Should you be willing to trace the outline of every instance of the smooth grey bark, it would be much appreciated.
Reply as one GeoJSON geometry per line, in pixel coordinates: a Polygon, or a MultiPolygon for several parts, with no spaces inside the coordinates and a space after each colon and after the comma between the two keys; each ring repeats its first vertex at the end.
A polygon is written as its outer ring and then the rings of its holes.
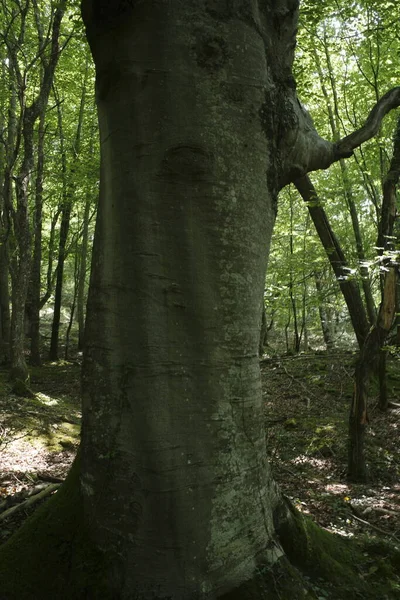
{"type": "Polygon", "coordinates": [[[190,0],[184,3],[137,2],[132,5],[84,2],[84,15],[96,67],[102,162],[100,200],[94,247],[88,307],[83,383],[82,486],[88,523],[94,540],[114,561],[113,582],[118,597],[217,598],[253,576],[261,555],[271,566],[283,552],[274,542],[273,511],[279,500],[266,460],[258,358],[259,328],[268,247],[275,216],[276,194],[287,176],[286,153],[292,150],[305,118],[297,102],[291,72],[298,2],[239,3],[235,10],[225,2],[200,3],[190,0]]]}

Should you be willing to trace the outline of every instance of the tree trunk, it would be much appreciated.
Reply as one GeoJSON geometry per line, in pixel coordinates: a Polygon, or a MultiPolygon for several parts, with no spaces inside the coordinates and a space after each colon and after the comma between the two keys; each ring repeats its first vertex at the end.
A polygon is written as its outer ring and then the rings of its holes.
{"type": "Polygon", "coordinates": [[[66,253],[66,247],[70,224],[70,220],[73,203],[76,184],[76,169],[79,158],[82,128],[86,99],[86,91],[89,69],[89,63],[87,57],[83,84],[73,151],[74,153],[70,173],[67,173],[67,166],[65,142],[63,129],[62,114],[60,104],[58,104],[58,117],[62,158],[63,190],[63,200],[61,212],[61,220],[58,257],[53,319],[52,325],[50,351],[49,356],[51,360],[56,361],[59,357],[59,333],[61,312],[64,268],[66,253]]]}
{"type": "MultiPolygon", "coordinates": [[[[31,246],[32,236],[29,209],[30,182],[34,164],[34,129],[37,119],[45,113],[55,71],[59,56],[59,41],[60,28],[65,9],[65,5],[61,4],[53,8],[51,23],[48,29],[46,40],[42,39],[41,23],[37,20],[40,59],[42,64],[42,76],[31,104],[27,105],[27,92],[25,82],[21,73],[18,53],[25,37],[25,22],[21,20],[19,44],[10,45],[10,65],[19,84],[18,90],[21,112],[20,122],[21,142],[21,161],[17,176],[15,177],[16,205],[12,212],[14,233],[17,252],[14,257],[12,268],[12,305],[11,328],[11,367],[10,374],[12,379],[26,381],[29,375],[24,353],[25,337],[24,321],[25,317],[25,308],[31,269],[31,246]]],[[[25,17],[29,5],[25,4],[25,17]]]]}
{"type": "MultiPolygon", "coordinates": [[[[10,338],[10,307],[9,280],[9,262],[6,242],[4,241],[0,246],[0,364],[2,365],[7,364],[9,360],[10,338]]],[[[5,235],[3,227],[1,230],[0,236],[4,239],[5,235]]]]}
{"type": "Polygon", "coordinates": [[[267,324],[266,313],[264,303],[263,304],[261,312],[261,325],[260,329],[259,350],[259,356],[262,357],[264,353],[264,349],[266,344],[267,336],[267,324]]]}
{"type": "Polygon", "coordinates": [[[325,308],[325,301],[323,297],[323,288],[321,280],[321,273],[315,272],[314,274],[314,278],[318,299],[318,308],[323,338],[327,350],[331,350],[333,346],[333,338],[330,325],[330,321],[327,312],[325,308]]]}
{"type": "MultiPolygon", "coordinates": [[[[365,482],[367,478],[367,472],[364,449],[365,441],[365,433],[368,422],[367,404],[368,398],[368,387],[370,379],[374,372],[374,364],[382,351],[382,346],[393,323],[395,314],[395,300],[397,273],[396,275],[396,266],[392,266],[386,276],[382,302],[379,309],[377,321],[370,331],[362,348],[357,362],[355,376],[355,386],[350,414],[349,427],[349,447],[348,466],[349,480],[356,482],[365,482]]],[[[382,383],[383,373],[380,377],[382,383]]],[[[380,367],[384,367],[381,361],[380,367]]]]}
{"type": "Polygon", "coordinates": [[[71,209],[72,207],[70,201],[67,201],[62,210],[59,243],[56,281],[55,292],[54,308],[51,335],[50,349],[49,356],[50,360],[55,361],[59,359],[59,333],[61,317],[62,292],[63,286],[63,280],[66,246],[70,222],[71,209]]]}
{"type": "Polygon", "coordinates": [[[307,204],[309,212],[315,226],[317,232],[338,282],[347,306],[352,324],[358,343],[361,348],[366,338],[369,328],[369,324],[364,306],[358,285],[353,279],[348,278],[347,273],[347,262],[341,247],[331,227],[326,214],[322,206],[321,202],[309,177],[305,176],[300,179],[295,181],[295,185],[303,199],[307,204]]]}
{"type": "MultiPolygon", "coordinates": [[[[65,350],[64,355],[65,361],[69,359],[70,336],[74,319],[75,312],[77,301],[78,292],[79,274],[79,262],[78,247],[75,247],[74,270],[74,285],[73,298],[70,307],[70,314],[66,332],[65,341],[65,350]]],[[[76,245],[78,246],[78,239],[76,245]]]]}
{"type": "Polygon", "coordinates": [[[23,158],[20,170],[15,180],[16,198],[16,209],[13,215],[13,223],[17,249],[17,256],[13,259],[12,280],[11,351],[11,379],[25,381],[29,378],[29,374],[25,358],[25,307],[28,289],[31,265],[31,235],[29,213],[29,185],[33,164],[33,145],[34,125],[36,118],[32,110],[27,108],[25,112],[22,127],[23,149],[23,158]]]}
{"type": "Polygon", "coordinates": [[[43,196],[44,149],[45,119],[44,112],[40,117],[38,136],[37,161],[37,168],[35,184],[35,200],[33,253],[30,286],[28,292],[28,301],[30,321],[30,334],[31,338],[30,359],[31,364],[36,365],[41,365],[40,340],[40,310],[41,288],[41,269],[42,247],[42,218],[43,196]]]}
{"type": "Polygon", "coordinates": [[[397,252],[391,252],[392,248],[396,209],[396,191],[400,175],[400,120],[398,120],[394,143],[393,154],[388,172],[383,183],[383,194],[382,207],[377,246],[381,248],[381,254],[385,249],[388,255],[385,261],[385,274],[383,278],[382,299],[377,318],[376,323],[370,331],[361,350],[356,369],[355,388],[350,416],[349,439],[349,476],[354,481],[366,481],[367,475],[364,454],[364,445],[365,429],[367,421],[367,401],[369,380],[376,370],[375,366],[378,358],[378,370],[380,393],[380,400],[379,405],[381,410],[386,410],[388,401],[386,383],[386,352],[383,345],[394,322],[396,311],[396,292],[398,277],[397,252]]]}
{"type": "Polygon", "coordinates": [[[293,229],[293,199],[291,194],[290,197],[290,230],[289,245],[290,251],[289,274],[289,283],[288,285],[290,304],[293,316],[293,349],[295,353],[299,353],[301,342],[301,335],[298,323],[298,313],[294,285],[294,264],[295,260],[294,256],[293,229]]]}
{"type": "MultiPolygon", "coordinates": [[[[10,255],[9,251],[11,207],[12,201],[12,177],[15,160],[15,142],[17,133],[16,110],[17,96],[14,82],[11,78],[10,85],[10,94],[8,112],[7,137],[5,146],[1,143],[1,149],[2,155],[0,159],[3,166],[1,174],[2,178],[0,191],[1,195],[0,204],[0,319],[0,362],[8,365],[10,358],[11,323],[10,304],[10,289],[9,285],[10,273],[10,255]]],[[[3,60],[3,69],[5,64],[3,60]]]]}
{"type": "MultiPolygon", "coordinates": [[[[115,570],[112,583],[117,598],[169,597],[179,599],[219,597],[254,575],[258,556],[267,556],[272,565],[283,551],[269,548],[274,535],[273,510],[278,500],[267,462],[258,360],[259,326],[268,248],[275,216],[277,184],[271,160],[278,150],[270,138],[271,110],[279,110],[274,90],[268,83],[264,45],[246,19],[229,20],[229,8],[221,1],[206,10],[193,0],[172,5],[142,4],[120,17],[116,8],[98,9],[86,1],[89,37],[97,68],[97,95],[102,146],[101,190],[89,295],[83,382],[82,487],[92,537],[113,559],[115,570]],[[257,148],[244,163],[242,153],[250,148],[257,148]],[[150,46],[147,39],[163,40],[150,46]]],[[[268,27],[270,17],[264,13],[259,27],[268,27]]]]}
{"type": "Polygon", "coordinates": [[[294,579],[295,587],[283,597],[296,598],[306,596],[305,580],[296,578],[284,555],[311,570],[322,554],[317,571],[327,577],[334,568],[339,586],[344,575],[348,594],[338,591],[337,597],[350,597],[354,578],[368,592],[353,568],[342,567],[344,543],[332,542],[329,534],[304,523],[277,490],[267,464],[258,356],[259,322],[266,264],[279,186],[320,163],[313,154],[318,138],[304,121],[291,75],[298,3],[291,0],[228,3],[224,0],[172,2],[83,1],[83,13],[96,66],[102,161],[99,208],[93,252],[83,376],[83,424],[81,452],[59,494],[0,552],[0,585],[8,600],[41,598],[124,600],[241,600],[277,598],[276,582],[294,579]],[[17,560],[21,553],[28,558],[31,577],[24,579],[24,595],[16,588],[28,565],[17,560]],[[39,533],[41,554],[31,552],[39,533]]]}
{"type": "Polygon", "coordinates": [[[84,345],[85,317],[85,292],[86,288],[87,266],[88,243],[89,223],[90,209],[91,203],[89,198],[86,198],[83,220],[82,236],[80,252],[78,288],[77,304],[78,326],[78,350],[82,352],[84,345]]]}
{"type": "MultiPolygon", "coordinates": [[[[376,310],[373,297],[369,272],[366,261],[358,215],[352,191],[345,160],[342,158],[339,162],[342,176],[343,192],[349,211],[352,223],[361,277],[361,282],[365,299],[369,324],[372,325],[376,322],[376,310]]],[[[315,52],[316,62],[318,69],[322,91],[325,98],[328,109],[329,121],[334,139],[339,141],[340,137],[339,106],[337,89],[328,46],[326,30],[324,30],[324,48],[327,68],[334,106],[334,111],[330,104],[329,95],[324,84],[323,73],[318,58],[317,52],[315,52]]]]}
{"type": "Polygon", "coordinates": [[[386,365],[387,361],[387,350],[381,346],[379,356],[379,407],[381,411],[385,412],[388,408],[387,375],[386,365]]]}

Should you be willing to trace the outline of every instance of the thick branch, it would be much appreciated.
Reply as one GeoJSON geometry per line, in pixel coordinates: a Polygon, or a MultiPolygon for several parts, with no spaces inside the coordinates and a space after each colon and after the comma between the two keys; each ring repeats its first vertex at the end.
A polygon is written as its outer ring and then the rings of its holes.
{"type": "Polygon", "coordinates": [[[378,102],[371,111],[364,125],[358,130],[347,136],[338,142],[335,146],[335,155],[334,162],[342,158],[352,156],[353,150],[376,135],[383,119],[391,110],[400,106],[400,87],[395,87],[387,92],[378,102]]]}
{"type": "Polygon", "coordinates": [[[384,251],[393,247],[393,242],[392,238],[396,213],[396,191],[400,176],[400,118],[397,124],[396,133],[394,137],[394,143],[393,154],[388,172],[383,183],[383,196],[378,238],[377,242],[378,252],[382,255],[384,251]]]}
{"type": "Polygon", "coordinates": [[[400,106],[400,87],[395,87],[387,92],[377,103],[371,111],[364,125],[359,129],[336,143],[332,143],[320,137],[315,129],[310,116],[300,104],[296,110],[298,121],[297,137],[288,141],[288,145],[291,149],[287,156],[286,167],[281,182],[281,187],[295,181],[307,173],[315,170],[326,169],[335,162],[351,156],[356,148],[376,135],[383,119],[391,110],[400,106]]]}

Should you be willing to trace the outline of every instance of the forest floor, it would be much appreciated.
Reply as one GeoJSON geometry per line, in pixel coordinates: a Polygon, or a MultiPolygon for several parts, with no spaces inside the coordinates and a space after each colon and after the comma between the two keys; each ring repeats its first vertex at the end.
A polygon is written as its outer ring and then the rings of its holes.
{"type": "MultiPolygon", "coordinates": [[[[262,360],[263,394],[265,409],[267,446],[274,477],[284,492],[301,512],[308,514],[321,526],[330,531],[349,537],[365,534],[379,537],[393,542],[400,547],[400,408],[391,409],[385,414],[378,409],[378,392],[372,391],[369,401],[369,423],[366,452],[370,480],[367,485],[351,484],[347,481],[347,445],[349,410],[354,385],[353,377],[355,354],[349,353],[334,354],[318,353],[268,359],[262,360]]],[[[393,403],[400,403],[400,360],[392,357],[388,361],[388,397],[393,403]]]]}
{"type": "MultiPolygon", "coordinates": [[[[390,410],[384,415],[377,407],[377,398],[371,395],[369,412],[370,420],[367,449],[370,477],[368,485],[349,484],[346,479],[348,415],[353,385],[352,379],[354,356],[350,353],[333,354],[321,353],[284,357],[266,358],[261,362],[263,382],[267,446],[274,475],[284,492],[302,512],[311,515],[316,522],[327,530],[346,536],[365,534],[393,542],[400,547],[400,448],[399,444],[400,410],[390,410]]],[[[49,495],[65,477],[79,444],[80,417],[80,365],[73,362],[59,362],[32,369],[31,388],[36,397],[23,398],[10,394],[6,371],[0,371],[0,543],[4,542],[36,507],[44,496],[49,495]]],[[[389,362],[388,390],[391,400],[400,402],[400,377],[399,360],[391,358],[389,362]]]]}

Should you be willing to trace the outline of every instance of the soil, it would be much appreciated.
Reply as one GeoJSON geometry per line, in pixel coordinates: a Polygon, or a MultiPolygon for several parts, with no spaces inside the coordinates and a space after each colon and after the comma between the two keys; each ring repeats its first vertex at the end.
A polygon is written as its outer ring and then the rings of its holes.
{"type": "MultiPolygon", "coordinates": [[[[300,511],[310,515],[323,528],[346,537],[357,537],[365,534],[379,541],[389,541],[400,548],[400,451],[399,447],[400,407],[384,413],[379,412],[377,391],[372,389],[369,410],[370,421],[367,452],[370,477],[368,485],[351,485],[346,478],[348,416],[353,386],[353,366],[356,355],[349,353],[318,353],[266,358],[261,362],[265,411],[267,448],[275,478],[285,493],[300,511]]],[[[80,416],[80,365],[76,362],[58,362],[31,369],[31,387],[35,398],[23,398],[12,394],[5,371],[0,371],[0,535],[0,544],[14,532],[41,501],[27,506],[25,500],[43,491],[46,487],[62,481],[69,469],[79,444],[80,416]],[[7,518],[5,512],[15,506],[22,506],[7,518]]],[[[400,403],[400,373],[398,357],[389,357],[388,389],[391,401],[400,403]]],[[[393,583],[400,595],[400,575],[393,583]]]]}

